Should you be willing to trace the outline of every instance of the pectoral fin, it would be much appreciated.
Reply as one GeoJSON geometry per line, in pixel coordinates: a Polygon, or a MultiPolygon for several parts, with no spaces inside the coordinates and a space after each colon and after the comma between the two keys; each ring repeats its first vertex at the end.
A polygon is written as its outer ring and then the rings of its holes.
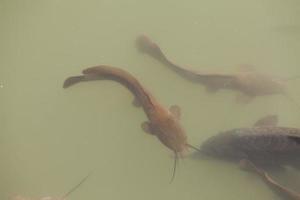
{"type": "Polygon", "coordinates": [[[274,126],[277,126],[278,122],[278,116],[276,115],[268,115],[258,120],[254,125],[256,127],[274,126]]]}
{"type": "Polygon", "coordinates": [[[142,123],[141,126],[144,131],[149,134],[153,134],[154,135],[153,129],[151,127],[151,123],[147,121],[146,121],[142,123]]]}
{"type": "Polygon", "coordinates": [[[177,105],[172,105],[169,109],[172,114],[178,119],[180,119],[181,115],[181,110],[179,106],[177,105]]]}

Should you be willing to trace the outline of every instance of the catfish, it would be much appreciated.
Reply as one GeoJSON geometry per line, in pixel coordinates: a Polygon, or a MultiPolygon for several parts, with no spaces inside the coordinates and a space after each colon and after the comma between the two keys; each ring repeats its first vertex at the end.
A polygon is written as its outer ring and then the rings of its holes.
{"type": "Polygon", "coordinates": [[[193,82],[199,83],[205,86],[207,91],[211,92],[215,92],[221,90],[231,90],[239,92],[236,99],[240,103],[249,103],[253,99],[258,96],[277,95],[283,95],[287,97],[289,101],[295,101],[287,94],[286,81],[295,79],[300,77],[298,76],[285,79],[279,78],[275,78],[267,74],[261,73],[256,71],[253,67],[249,65],[245,65],[241,66],[241,70],[235,73],[211,72],[198,71],[179,65],[172,61],[165,55],[161,49],[158,44],[151,40],[148,36],[144,35],[140,35],[136,40],[136,45],[139,51],[148,55],[152,57],[164,65],[168,67],[174,71],[182,77],[193,82]]]}
{"type": "Polygon", "coordinates": [[[254,127],[237,128],[225,131],[211,137],[204,141],[200,146],[201,153],[196,152],[195,154],[205,154],[220,159],[239,162],[241,160],[246,159],[252,162],[260,168],[267,169],[281,170],[286,166],[290,166],[300,170],[300,129],[291,127],[277,126],[278,118],[276,115],[269,115],[255,122],[254,127]]]}
{"type": "Polygon", "coordinates": [[[135,95],[134,104],[142,107],[148,119],[149,120],[144,122],[140,125],[145,132],[157,137],[160,141],[163,144],[175,154],[174,163],[173,173],[172,177],[171,182],[173,181],[175,175],[177,162],[179,156],[183,156],[187,151],[188,148],[198,149],[190,145],[187,141],[187,136],[183,128],[180,123],[181,112],[179,106],[175,105],[171,106],[169,109],[162,105],[136,78],[128,72],[120,68],[104,65],[99,65],[101,66],[96,66],[85,69],[82,71],[83,75],[76,76],[72,76],[66,79],[63,86],[65,89],[77,83],[86,81],[103,80],[110,80],[115,81],[126,87],[128,89],[135,95]]]}

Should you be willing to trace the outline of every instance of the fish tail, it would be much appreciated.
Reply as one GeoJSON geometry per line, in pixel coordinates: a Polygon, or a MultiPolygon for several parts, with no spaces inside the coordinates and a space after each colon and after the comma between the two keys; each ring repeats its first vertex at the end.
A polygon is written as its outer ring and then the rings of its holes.
{"type": "Polygon", "coordinates": [[[93,79],[110,80],[115,81],[121,84],[129,89],[135,96],[140,102],[143,107],[146,108],[143,106],[149,106],[153,107],[153,98],[150,93],[146,91],[146,90],[136,78],[128,72],[122,69],[115,67],[104,65],[100,65],[98,66],[90,67],[83,70],[82,72],[87,78],[88,79],[93,79]]]}
{"type": "Polygon", "coordinates": [[[79,76],[72,76],[68,78],[64,81],[63,88],[67,88],[77,83],[82,82],[85,78],[85,76],[81,75],[79,76]]]}
{"type": "Polygon", "coordinates": [[[186,76],[192,79],[196,79],[194,78],[202,75],[194,71],[186,68],[175,63],[166,56],[161,49],[158,44],[154,42],[147,36],[143,34],[144,35],[140,35],[136,40],[136,45],[139,50],[140,51],[149,55],[155,59],[159,61],[166,66],[171,68],[173,70],[178,73],[182,76],[186,76]]]}
{"type": "Polygon", "coordinates": [[[168,59],[166,57],[163,53],[159,46],[154,42],[147,36],[143,34],[143,35],[138,36],[138,37],[136,40],[136,45],[139,51],[149,54],[149,55],[163,63],[168,63],[168,59]]]}
{"type": "Polygon", "coordinates": [[[103,77],[102,77],[92,74],[84,74],[86,75],[72,76],[68,78],[64,81],[63,88],[67,88],[71,86],[80,82],[85,82],[97,80],[101,80],[105,78],[103,77]]]}

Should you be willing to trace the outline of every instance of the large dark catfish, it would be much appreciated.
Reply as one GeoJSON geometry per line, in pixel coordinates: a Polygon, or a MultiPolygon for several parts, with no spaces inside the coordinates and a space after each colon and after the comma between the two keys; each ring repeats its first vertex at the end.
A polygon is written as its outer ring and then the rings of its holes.
{"type": "Polygon", "coordinates": [[[257,166],[267,169],[280,169],[288,165],[300,169],[300,129],[287,127],[276,126],[277,122],[277,117],[273,115],[270,115],[258,121],[253,127],[245,128],[238,128],[222,132],[209,138],[201,144],[200,150],[201,150],[203,154],[209,155],[218,158],[234,161],[239,161],[243,159],[249,160],[257,166]]]}
{"type": "Polygon", "coordinates": [[[253,127],[245,128],[238,128],[222,132],[209,138],[201,144],[200,149],[201,152],[194,153],[198,156],[208,155],[217,158],[236,162],[245,169],[250,169],[261,177],[267,185],[284,199],[295,200],[300,200],[300,194],[282,185],[273,179],[267,172],[269,170],[282,170],[286,166],[291,166],[300,169],[300,129],[296,128],[282,127],[277,126],[277,116],[273,115],[269,115],[257,121],[253,127]]]}

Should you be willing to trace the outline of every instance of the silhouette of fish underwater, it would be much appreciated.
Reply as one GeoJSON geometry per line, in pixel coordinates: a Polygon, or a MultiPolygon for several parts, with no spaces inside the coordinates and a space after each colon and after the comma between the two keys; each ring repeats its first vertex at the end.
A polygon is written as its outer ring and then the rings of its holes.
{"type": "Polygon", "coordinates": [[[236,162],[244,169],[250,170],[260,176],[269,187],[284,199],[296,200],[300,200],[300,194],[276,182],[266,171],[270,170],[276,172],[284,170],[286,166],[290,166],[299,170],[300,168],[300,129],[296,128],[282,127],[277,126],[278,120],[277,115],[269,115],[255,122],[254,127],[246,128],[238,128],[223,132],[209,138],[200,145],[200,152],[195,152],[193,157],[200,157],[206,155],[225,160],[236,162]]]}
{"type": "Polygon", "coordinates": [[[202,153],[196,152],[193,154],[203,154],[226,160],[237,161],[237,162],[243,159],[249,160],[259,167],[266,169],[281,169],[285,166],[289,166],[300,169],[300,129],[296,128],[283,127],[277,126],[277,116],[273,115],[269,115],[255,123],[254,127],[244,128],[238,128],[222,132],[209,138],[201,144],[200,149],[202,153]]]}
{"type": "Polygon", "coordinates": [[[198,71],[187,68],[179,65],[170,60],[163,52],[159,46],[159,45],[152,41],[148,36],[144,35],[140,35],[136,41],[136,45],[139,51],[148,55],[159,61],[159,62],[173,70],[182,77],[191,81],[200,83],[205,86],[207,91],[211,92],[215,92],[221,89],[233,90],[240,92],[236,97],[237,102],[246,103],[250,102],[254,98],[258,96],[273,95],[279,94],[287,97],[292,102],[296,103],[291,97],[287,95],[287,91],[286,87],[285,82],[289,80],[293,80],[299,78],[299,76],[283,79],[275,78],[269,75],[258,72],[252,67],[248,65],[241,66],[241,68],[238,72],[234,73],[210,72],[198,71]]]}

